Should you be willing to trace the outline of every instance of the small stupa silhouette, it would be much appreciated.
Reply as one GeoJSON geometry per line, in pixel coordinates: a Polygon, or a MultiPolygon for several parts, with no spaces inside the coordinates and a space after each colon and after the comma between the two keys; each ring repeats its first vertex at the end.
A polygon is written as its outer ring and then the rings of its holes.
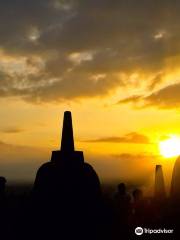
{"type": "Polygon", "coordinates": [[[174,165],[172,177],[171,186],[171,192],[170,192],[172,200],[175,202],[180,203],[180,157],[178,157],[174,165]]]}
{"type": "Polygon", "coordinates": [[[155,187],[154,192],[155,198],[159,200],[163,200],[166,196],[166,194],[164,180],[163,172],[162,167],[161,165],[156,165],[155,172],[155,187]]]}

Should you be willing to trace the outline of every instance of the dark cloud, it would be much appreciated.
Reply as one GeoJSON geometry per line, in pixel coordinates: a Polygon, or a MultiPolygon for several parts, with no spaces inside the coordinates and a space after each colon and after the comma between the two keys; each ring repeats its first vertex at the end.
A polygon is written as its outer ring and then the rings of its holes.
{"type": "Polygon", "coordinates": [[[170,85],[161,89],[160,90],[153,93],[149,96],[145,98],[144,97],[145,102],[145,106],[155,106],[161,108],[169,109],[174,108],[179,108],[180,106],[180,83],[176,83],[178,84],[170,85]]]}
{"type": "Polygon", "coordinates": [[[0,146],[4,146],[6,144],[2,141],[0,141],[0,146]]]}
{"type": "Polygon", "coordinates": [[[163,83],[163,74],[162,73],[158,73],[160,74],[156,74],[158,75],[154,77],[151,82],[149,86],[149,90],[154,90],[156,86],[160,84],[162,81],[163,83]]]}
{"type": "Polygon", "coordinates": [[[1,0],[0,2],[1,6],[0,11],[0,39],[1,45],[5,51],[15,54],[24,54],[31,53],[35,51],[39,52],[43,48],[42,44],[36,44],[27,37],[31,35],[31,32],[33,36],[34,31],[32,30],[37,29],[40,35],[44,31],[54,27],[58,30],[63,22],[63,20],[66,16],[67,10],[62,7],[56,8],[54,4],[58,1],[44,0],[38,0],[40,1],[33,0],[29,1],[23,0],[1,0]]]}
{"type": "Polygon", "coordinates": [[[116,103],[119,104],[124,104],[134,102],[139,102],[140,99],[142,99],[142,96],[138,95],[134,95],[120,100],[116,103]]]}
{"type": "Polygon", "coordinates": [[[99,143],[103,142],[120,143],[126,143],[143,144],[149,144],[150,142],[148,137],[144,135],[134,132],[130,133],[129,133],[121,137],[109,137],[101,138],[92,140],[88,140],[85,142],[101,142],[99,143]]]}
{"type": "Polygon", "coordinates": [[[66,1],[58,0],[33,0],[29,1],[23,0],[0,0],[0,48],[5,56],[11,56],[17,59],[24,58],[27,60],[24,64],[27,69],[22,73],[10,74],[7,69],[1,69],[0,80],[0,97],[17,96],[29,101],[37,102],[52,101],[58,101],[69,99],[101,96],[111,93],[120,87],[122,88],[133,85],[128,77],[133,73],[136,72],[146,73],[144,81],[147,81],[150,90],[154,89],[162,80],[158,74],[164,70],[166,59],[180,55],[179,35],[179,23],[180,19],[179,15],[180,3],[174,0],[159,0],[155,3],[150,0],[131,0],[113,1],[89,0],[85,1],[77,0],[70,0],[66,1]],[[38,67],[36,63],[32,61],[32,57],[37,57],[41,59],[43,65],[38,67]],[[30,67],[37,67],[37,72],[27,71],[30,67]],[[120,72],[127,75],[125,80],[120,76],[120,72]],[[153,76],[149,81],[148,74],[153,76]],[[72,62],[72,53],[74,57],[72,62]]]}
{"type": "Polygon", "coordinates": [[[121,100],[117,102],[117,104],[121,104],[132,103],[136,105],[141,105],[141,107],[149,107],[153,106],[162,109],[175,109],[180,107],[180,83],[176,83],[165,87],[157,91],[156,91],[149,95],[145,97],[143,96],[132,96],[121,100]]]}
{"type": "Polygon", "coordinates": [[[24,129],[16,127],[7,127],[3,128],[0,128],[0,132],[9,134],[20,133],[26,131],[24,129]]]}

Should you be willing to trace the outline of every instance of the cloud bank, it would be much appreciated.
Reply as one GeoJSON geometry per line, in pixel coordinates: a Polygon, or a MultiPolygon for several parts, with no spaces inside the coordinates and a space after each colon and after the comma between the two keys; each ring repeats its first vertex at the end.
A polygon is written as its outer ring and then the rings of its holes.
{"type": "MultiPolygon", "coordinates": [[[[156,102],[158,106],[166,104],[164,99],[165,93],[164,84],[160,90],[161,100],[157,99],[156,88],[163,84],[167,66],[166,62],[175,59],[177,68],[179,63],[180,50],[179,39],[180,41],[179,25],[180,17],[179,13],[180,3],[174,0],[159,0],[155,2],[148,0],[131,0],[113,1],[89,0],[85,1],[77,0],[70,0],[66,1],[60,0],[33,0],[29,1],[21,0],[2,0],[0,10],[0,98],[11,97],[17,97],[32,102],[47,102],[72,100],[82,98],[91,98],[113,94],[119,89],[119,94],[123,93],[125,88],[138,90],[143,85],[144,90],[150,95],[146,100],[151,105],[156,102]]],[[[169,99],[167,105],[169,106],[178,99],[173,98],[168,94],[169,99]]],[[[178,90],[178,85],[174,85],[174,89],[178,90]]]]}
{"type": "Polygon", "coordinates": [[[125,143],[142,144],[149,144],[150,142],[149,138],[147,136],[134,132],[130,133],[129,133],[121,137],[107,137],[95,139],[89,140],[84,141],[86,142],[99,143],[103,142],[112,143],[125,143]]]}

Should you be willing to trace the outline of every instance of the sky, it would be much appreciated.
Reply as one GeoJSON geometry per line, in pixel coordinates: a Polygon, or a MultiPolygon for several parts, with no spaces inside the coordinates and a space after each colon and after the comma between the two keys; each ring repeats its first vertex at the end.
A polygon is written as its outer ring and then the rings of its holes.
{"type": "Polygon", "coordinates": [[[179,122],[180,118],[180,34],[179,28],[180,16],[180,2],[176,0],[102,0],[37,0],[0,0],[0,151],[0,175],[6,176],[8,181],[33,181],[37,170],[40,165],[50,159],[51,151],[59,149],[63,114],[66,109],[72,111],[76,149],[84,151],[85,158],[96,170],[102,181],[122,181],[139,184],[139,186],[153,186],[155,164],[162,164],[167,184],[169,183],[175,158],[162,158],[159,149],[159,142],[173,135],[180,136],[179,122]]]}

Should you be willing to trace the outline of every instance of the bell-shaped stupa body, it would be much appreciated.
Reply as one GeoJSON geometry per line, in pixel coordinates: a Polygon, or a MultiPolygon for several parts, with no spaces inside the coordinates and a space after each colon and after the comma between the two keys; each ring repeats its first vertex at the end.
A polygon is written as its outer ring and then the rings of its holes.
{"type": "Polygon", "coordinates": [[[61,231],[64,229],[68,234],[67,228],[72,230],[82,232],[90,222],[95,225],[98,218],[98,211],[101,200],[101,190],[99,178],[93,168],[89,164],[84,162],[83,152],[74,150],[74,143],[72,121],[71,112],[65,112],[64,117],[61,144],[61,150],[54,151],[52,152],[51,161],[44,164],[38,170],[34,184],[32,197],[35,204],[35,209],[39,212],[40,219],[36,221],[41,222],[41,224],[43,229],[49,229],[50,225],[50,233],[56,229],[59,235],[59,226],[61,226],[61,231]],[[58,222],[54,220],[58,218],[58,222]],[[47,224],[47,228],[43,226],[47,224]],[[49,222],[46,222],[48,218],[49,222]]]}
{"type": "Polygon", "coordinates": [[[171,192],[170,192],[172,200],[175,202],[179,203],[180,205],[180,157],[178,157],[175,163],[173,170],[171,185],[171,192]]]}
{"type": "Polygon", "coordinates": [[[154,195],[157,200],[161,200],[165,199],[166,195],[165,186],[163,173],[162,166],[160,165],[156,165],[155,172],[155,184],[154,195]]]}

